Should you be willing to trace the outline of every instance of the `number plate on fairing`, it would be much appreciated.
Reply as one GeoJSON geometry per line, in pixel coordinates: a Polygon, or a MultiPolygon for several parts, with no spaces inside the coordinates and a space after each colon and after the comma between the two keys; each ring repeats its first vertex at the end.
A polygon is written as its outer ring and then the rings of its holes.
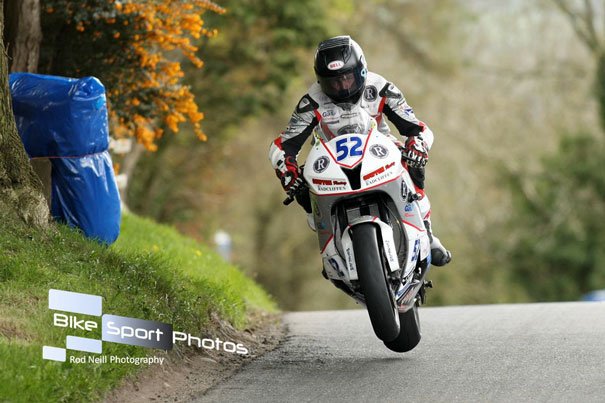
{"type": "Polygon", "coordinates": [[[342,165],[342,166],[351,168],[358,164],[361,160],[365,151],[365,147],[367,142],[368,136],[362,135],[344,135],[338,137],[334,142],[330,144],[331,152],[338,164],[342,165]]]}

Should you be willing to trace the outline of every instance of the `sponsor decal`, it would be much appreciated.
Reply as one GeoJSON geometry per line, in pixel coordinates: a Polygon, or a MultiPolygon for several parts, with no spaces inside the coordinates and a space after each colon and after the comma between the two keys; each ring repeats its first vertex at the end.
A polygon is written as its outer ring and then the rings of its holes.
{"type": "Polygon", "coordinates": [[[368,180],[384,172],[385,172],[385,168],[383,167],[380,168],[367,174],[363,176],[363,179],[367,181],[368,180]]]}
{"type": "Polygon", "coordinates": [[[393,247],[390,241],[385,240],[384,242],[385,246],[385,250],[387,255],[387,259],[390,261],[396,261],[398,260],[393,257],[393,247]]]}
{"type": "Polygon", "coordinates": [[[318,185],[318,190],[322,192],[342,192],[347,190],[347,187],[345,186],[330,186],[318,185]]]}
{"type": "Polygon", "coordinates": [[[340,269],[338,262],[333,258],[329,258],[328,261],[340,277],[342,277],[344,276],[344,272],[340,269]]]}
{"type": "Polygon", "coordinates": [[[321,179],[315,178],[311,180],[313,184],[322,185],[337,185],[346,186],[348,182],[339,180],[321,179]]]}
{"type": "Polygon", "coordinates": [[[187,333],[174,331],[171,324],[155,321],[120,316],[102,313],[102,296],[52,289],[49,292],[49,310],[62,312],[53,312],[53,326],[68,329],[75,332],[84,332],[97,334],[99,326],[98,319],[82,318],[77,315],[85,315],[100,318],[101,322],[101,338],[83,337],[70,335],[66,337],[65,347],[43,346],[42,351],[42,359],[47,360],[80,364],[85,363],[128,363],[138,365],[142,364],[163,363],[165,357],[125,357],[101,355],[103,350],[103,343],[113,343],[137,346],[168,351],[172,349],[176,342],[186,342],[189,346],[196,345],[200,348],[214,349],[243,355],[247,355],[249,351],[243,344],[239,343],[195,337],[187,333]],[[68,356],[68,350],[98,354],[99,356],[68,356]]]}
{"type": "Polygon", "coordinates": [[[363,180],[366,181],[366,185],[370,185],[376,183],[392,176],[394,174],[391,172],[386,172],[396,165],[392,162],[367,174],[363,176],[363,180]]]}
{"type": "Polygon", "coordinates": [[[415,119],[415,117],[414,112],[412,108],[408,106],[404,110],[404,114],[408,117],[415,119]]]}
{"type": "MultiPolygon", "coordinates": [[[[407,200],[409,191],[405,181],[402,181],[402,186],[401,191],[402,199],[405,203],[407,200]]],[[[406,209],[408,206],[409,205],[406,205],[406,209]]]]}
{"type": "Polygon", "coordinates": [[[320,185],[332,185],[332,180],[325,179],[321,179],[313,178],[312,181],[313,184],[320,185]]]}
{"type": "Polygon", "coordinates": [[[418,239],[416,239],[414,245],[411,260],[412,262],[416,261],[418,257],[418,253],[420,249],[420,240],[418,239]]]}
{"type": "Polygon", "coordinates": [[[337,180],[323,179],[313,178],[312,181],[313,184],[317,185],[318,190],[324,192],[329,192],[344,191],[346,190],[347,182],[345,181],[337,180]]]}
{"type": "Polygon", "coordinates": [[[316,160],[313,164],[313,168],[315,172],[320,173],[324,172],[328,167],[330,163],[330,159],[326,156],[322,156],[316,160]]]}
{"type": "Polygon", "coordinates": [[[360,116],[360,111],[359,113],[356,109],[350,110],[345,109],[340,115],[341,118],[344,119],[348,119],[352,120],[358,118],[356,119],[361,119],[360,116]]]}
{"type": "Polygon", "coordinates": [[[370,147],[370,151],[372,155],[378,158],[383,158],[387,157],[389,153],[387,148],[379,144],[375,144],[370,147]]]}
{"type": "Polygon", "coordinates": [[[346,250],[347,264],[348,271],[352,272],[353,270],[354,272],[354,260],[352,255],[351,248],[347,248],[346,250]]]}
{"type": "Polygon", "coordinates": [[[337,60],[330,62],[327,67],[329,68],[328,69],[333,71],[336,70],[337,70],[343,67],[345,63],[343,61],[339,60],[337,60]]]}
{"type": "Polygon", "coordinates": [[[405,208],[403,209],[407,212],[409,212],[413,211],[413,206],[410,204],[406,204],[405,208]]]}
{"type": "Polygon", "coordinates": [[[375,101],[378,97],[378,91],[376,87],[372,85],[366,86],[366,87],[364,91],[364,99],[369,102],[371,102],[375,101]]]}
{"type": "Polygon", "coordinates": [[[334,109],[330,109],[323,112],[322,111],[322,116],[323,118],[335,116],[336,115],[336,111],[334,109]]]}

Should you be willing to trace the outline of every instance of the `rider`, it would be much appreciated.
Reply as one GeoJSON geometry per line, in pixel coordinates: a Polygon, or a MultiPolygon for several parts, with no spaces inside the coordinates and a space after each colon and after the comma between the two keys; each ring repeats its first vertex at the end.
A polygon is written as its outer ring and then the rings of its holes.
{"type": "MultiPolygon", "coordinates": [[[[428,154],[434,139],[433,133],[426,124],[418,120],[399,89],[380,75],[368,71],[363,51],[357,43],[348,36],[337,36],[321,42],[315,55],[314,68],[317,80],[300,100],[292,115],[286,130],[271,144],[269,156],[278,177],[283,187],[287,192],[297,188],[304,182],[296,158],[300,150],[313,130],[318,130],[324,138],[331,139],[338,134],[343,104],[355,104],[366,110],[378,122],[378,130],[389,135],[408,159],[408,169],[416,187],[416,192],[421,194],[420,205],[425,225],[431,241],[431,256],[433,265],[442,266],[450,262],[451,254],[433,234],[430,217],[430,204],[424,192],[425,166],[428,159],[428,154]],[[403,143],[390,133],[389,127],[385,121],[385,115],[406,139],[403,143]]],[[[297,199],[308,214],[312,214],[308,191],[298,195],[297,199]]]]}

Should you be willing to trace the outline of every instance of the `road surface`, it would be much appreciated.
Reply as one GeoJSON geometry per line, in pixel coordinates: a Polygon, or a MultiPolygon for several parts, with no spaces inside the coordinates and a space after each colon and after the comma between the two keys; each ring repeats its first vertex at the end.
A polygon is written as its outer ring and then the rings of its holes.
{"type": "Polygon", "coordinates": [[[239,373],[197,398],[199,402],[450,402],[605,402],[605,303],[571,303],[496,305],[433,308],[422,307],[420,311],[423,338],[418,346],[409,353],[400,354],[391,352],[375,337],[366,311],[332,311],[291,313],[284,316],[290,332],[279,348],[244,367],[239,373]]]}

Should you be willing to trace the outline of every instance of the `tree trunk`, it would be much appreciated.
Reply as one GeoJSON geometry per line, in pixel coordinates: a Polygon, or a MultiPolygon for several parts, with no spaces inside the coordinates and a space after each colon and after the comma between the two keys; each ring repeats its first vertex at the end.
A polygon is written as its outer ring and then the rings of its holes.
{"type": "Polygon", "coordinates": [[[597,74],[596,78],[597,84],[596,89],[597,93],[597,97],[599,105],[600,118],[601,126],[605,133],[605,47],[598,56],[597,65],[597,74]]]}
{"type": "MultiPolygon", "coordinates": [[[[0,211],[14,213],[28,224],[38,227],[47,227],[49,220],[49,211],[41,189],[41,185],[30,164],[17,131],[13,114],[8,79],[8,63],[3,38],[4,22],[0,16],[0,211]]],[[[4,1],[0,0],[1,10],[4,6],[4,1]]]]}
{"type": "Polygon", "coordinates": [[[37,72],[40,48],[42,37],[40,18],[40,4],[39,0],[6,0],[4,6],[4,14],[6,23],[4,28],[5,42],[8,49],[10,72],[29,72],[33,73],[37,72]]]}

